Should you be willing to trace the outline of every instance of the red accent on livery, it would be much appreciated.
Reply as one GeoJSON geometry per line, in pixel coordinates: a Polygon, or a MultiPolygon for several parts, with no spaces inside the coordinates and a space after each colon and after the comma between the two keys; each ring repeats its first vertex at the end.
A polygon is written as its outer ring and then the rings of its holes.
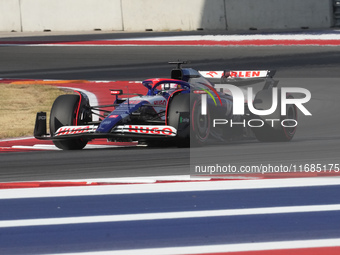
{"type": "Polygon", "coordinates": [[[141,100],[128,100],[123,103],[125,104],[138,104],[143,101],[141,100]]]}
{"type": "Polygon", "coordinates": [[[75,113],[76,115],[75,114],[75,119],[73,121],[73,125],[77,126],[78,122],[79,111],[81,103],[81,101],[82,97],[80,92],[78,91],[74,91],[79,94],[80,97],[79,100],[78,106],[75,113]]]}
{"type": "Polygon", "coordinates": [[[129,125],[128,133],[129,132],[134,133],[151,134],[156,134],[171,135],[173,134],[173,130],[167,127],[154,127],[138,126],[129,125]]]}
{"type": "Polygon", "coordinates": [[[231,71],[230,73],[230,77],[235,78],[246,78],[259,77],[261,76],[261,72],[259,71],[231,71]]]}
{"type": "Polygon", "coordinates": [[[206,74],[211,76],[212,77],[216,77],[214,76],[218,75],[218,73],[214,71],[210,71],[212,72],[209,72],[206,74]]]}
{"type": "Polygon", "coordinates": [[[87,125],[89,126],[67,126],[61,127],[56,131],[55,136],[66,135],[75,134],[88,133],[93,132],[96,130],[97,126],[91,125],[87,125]]]}
{"type": "Polygon", "coordinates": [[[156,105],[160,105],[165,106],[166,104],[166,100],[161,100],[157,101],[154,101],[153,104],[156,105]]]}
{"type": "Polygon", "coordinates": [[[124,92],[121,90],[111,90],[110,94],[111,92],[111,95],[120,95],[124,92]]]}

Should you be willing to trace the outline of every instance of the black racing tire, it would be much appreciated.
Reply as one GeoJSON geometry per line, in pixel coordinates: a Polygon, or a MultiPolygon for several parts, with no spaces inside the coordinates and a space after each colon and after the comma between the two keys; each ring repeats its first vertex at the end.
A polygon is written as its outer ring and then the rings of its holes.
{"type": "MultiPolygon", "coordinates": [[[[76,125],[77,120],[78,116],[77,115],[79,105],[80,95],[60,95],[55,101],[52,107],[50,117],[50,131],[52,135],[62,126],[69,126],[76,125]]],[[[55,146],[63,150],[79,150],[83,149],[86,145],[88,141],[85,139],[78,138],[76,139],[54,140],[53,142],[55,146]]],[[[82,124],[78,122],[77,125],[82,124]]]]}
{"type": "Polygon", "coordinates": [[[167,121],[168,125],[175,127],[177,131],[177,143],[176,141],[178,147],[191,147],[201,146],[206,143],[209,136],[210,128],[210,117],[209,113],[205,116],[200,115],[200,111],[201,105],[200,97],[187,93],[179,94],[170,99],[167,111],[167,121]]]}
{"type": "Polygon", "coordinates": [[[178,93],[172,97],[169,101],[167,111],[167,125],[174,127],[177,131],[176,139],[175,142],[178,147],[189,147],[190,145],[190,94],[184,94],[178,93]],[[184,123],[180,123],[180,117],[185,117],[185,119],[189,119],[189,121],[184,123]]]}
{"type": "Polygon", "coordinates": [[[207,143],[210,133],[211,125],[211,121],[209,107],[207,110],[207,114],[202,116],[201,111],[201,98],[199,97],[193,97],[191,101],[191,117],[190,119],[191,123],[190,136],[191,142],[191,146],[195,147],[196,146],[201,146],[207,143]]]}
{"type": "MultiPolygon", "coordinates": [[[[271,127],[267,122],[263,127],[259,128],[253,128],[252,130],[255,136],[259,141],[264,142],[288,142],[292,140],[296,132],[297,114],[297,107],[294,105],[287,105],[286,112],[286,116],[281,116],[280,118],[280,122],[284,121],[284,126],[280,123],[279,127],[275,128],[271,127]]],[[[288,96],[288,98],[293,98],[292,96],[288,96]]]]}

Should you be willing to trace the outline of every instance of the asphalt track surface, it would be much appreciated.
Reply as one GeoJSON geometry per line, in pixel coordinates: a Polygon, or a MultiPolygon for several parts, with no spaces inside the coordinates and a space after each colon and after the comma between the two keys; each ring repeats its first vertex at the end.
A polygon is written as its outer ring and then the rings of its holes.
{"type": "MultiPolygon", "coordinates": [[[[339,88],[340,74],[340,47],[296,47],[292,46],[248,47],[112,47],[61,47],[45,47],[5,46],[0,48],[0,78],[68,79],[112,80],[140,80],[152,77],[168,77],[171,68],[166,62],[177,60],[191,60],[190,67],[203,70],[244,69],[276,69],[280,85],[303,87],[309,89],[312,94],[312,99],[306,106],[312,113],[313,117],[305,117],[300,113],[298,132],[291,143],[261,143],[254,141],[235,142],[226,146],[218,145],[209,145],[203,148],[193,149],[163,148],[121,148],[77,151],[44,151],[0,154],[0,181],[11,181],[49,180],[158,175],[190,174],[190,155],[194,164],[228,164],[241,165],[266,164],[279,165],[320,163],[324,165],[340,163],[340,136],[339,132],[340,116],[339,88]]],[[[58,38],[68,40],[84,40],[84,36],[68,38],[58,38]]],[[[2,40],[13,40],[13,38],[2,38],[2,40]]],[[[30,38],[31,41],[42,38],[30,38]]],[[[114,33],[114,37],[120,36],[114,33]]],[[[97,37],[93,34],[92,39],[97,37]]]]}

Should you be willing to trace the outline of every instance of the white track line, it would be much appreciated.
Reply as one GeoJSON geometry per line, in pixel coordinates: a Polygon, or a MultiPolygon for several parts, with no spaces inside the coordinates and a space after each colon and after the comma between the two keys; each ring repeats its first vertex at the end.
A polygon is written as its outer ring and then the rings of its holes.
{"type": "MultiPolygon", "coordinates": [[[[198,254],[230,252],[236,252],[259,251],[271,250],[294,249],[315,248],[338,247],[340,243],[340,239],[321,239],[317,240],[309,240],[287,241],[272,242],[250,243],[232,244],[214,245],[198,246],[176,247],[157,248],[145,249],[123,250],[101,251],[66,253],[57,253],[61,255],[113,255],[111,254],[118,255],[163,255],[198,254]]],[[[300,253],[303,254],[309,254],[307,253],[300,253]]]]}
{"type": "MultiPolygon", "coordinates": [[[[29,146],[19,145],[15,145],[10,148],[14,149],[21,149],[40,150],[61,150],[54,145],[42,144],[34,144],[36,145],[29,146]]],[[[91,144],[87,144],[84,149],[104,149],[122,147],[127,147],[127,146],[109,145],[101,145],[91,144]]]]}
{"type": "Polygon", "coordinates": [[[92,195],[110,195],[129,194],[152,193],[175,192],[208,191],[229,190],[258,189],[275,188],[306,187],[310,187],[330,185],[340,185],[340,178],[334,177],[314,177],[312,178],[277,179],[246,180],[199,182],[189,182],[184,185],[180,182],[169,183],[145,184],[135,185],[137,184],[113,185],[85,186],[69,187],[45,188],[9,189],[4,189],[0,190],[0,199],[32,198],[55,197],[89,196],[92,195]]]}
{"type": "Polygon", "coordinates": [[[53,145],[41,144],[36,144],[31,146],[19,145],[15,145],[10,148],[14,149],[21,149],[38,150],[60,150],[60,149],[53,145]]]}
{"type": "MultiPolygon", "coordinates": [[[[167,176],[155,176],[133,177],[127,177],[105,178],[99,178],[83,179],[61,180],[44,180],[40,182],[78,182],[97,183],[154,183],[158,181],[163,182],[170,181],[168,182],[185,181],[206,181],[211,180],[211,176],[195,176],[195,177],[188,175],[171,175],[167,176]]],[[[36,182],[37,181],[33,181],[35,184],[36,182]]],[[[12,182],[6,182],[9,183],[14,183],[12,182]]],[[[30,181],[26,183],[32,182],[32,181],[30,181]]],[[[13,182],[16,183],[18,182],[13,182]]]]}
{"type": "MultiPolygon", "coordinates": [[[[321,33],[294,33],[286,34],[288,33],[280,34],[259,34],[237,35],[203,35],[181,36],[172,36],[128,38],[117,39],[95,40],[92,42],[104,41],[102,42],[118,41],[135,42],[152,41],[156,42],[173,41],[214,41],[219,42],[226,41],[233,42],[237,41],[254,40],[252,41],[261,40],[273,40],[277,41],[284,40],[292,40],[296,41],[311,40],[316,40],[321,42],[325,40],[340,40],[340,32],[328,33],[321,33]]],[[[95,43],[91,44],[81,44],[83,43],[75,44],[46,42],[42,43],[30,44],[29,42],[26,44],[21,44],[19,41],[18,43],[0,44],[0,48],[2,46],[49,46],[53,47],[58,46],[94,46],[98,47],[109,46],[123,46],[121,45],[99,44],[95,43]]],[[[136,46],[138,45],[128,43],[124,46],[136,46]]]]}
{"type": "Polygon", "coordinates": [[[19,220],[10,220],[0,221],[0,228],[22,227],[35,226],[48,226],[57,225],[74,224],[97,223],[120,222],[134,221],[157,220],[182,219],[190,218],[211,217],[236,216],[253,215],[275,214],[290,213],[322,212],[331,211],[340,211],[340,204],[332,204],[330,205],[321,205],[299,206],[273,207],[268,207],[244,209],[209,210],[199,211],[168,212],[162,213],[150,213],[132,214],[114,215],[92,216],[74,217],[52,218],[31,219],[19,220]]]}
{"type": "Polygon", "coordinates": [[[33,135],[32,137],[24,137],[14,138],[4,139],[0,139],[0,142],[5,142],[18,141],[25,140],[34,139],[33,135]]]}
{"type": "Polygon", "coordinates": [[[102,40],[105,41],[195,41],[199,40],[218,41],[231,41],[254,40],[340,40],[340,33],[321,34],[304,34],[298,33],[300,34],[272,34],[238,35],[203,35],[181,36],[175,36],[153,37],[134,38],[111,40],[102,40]]]}

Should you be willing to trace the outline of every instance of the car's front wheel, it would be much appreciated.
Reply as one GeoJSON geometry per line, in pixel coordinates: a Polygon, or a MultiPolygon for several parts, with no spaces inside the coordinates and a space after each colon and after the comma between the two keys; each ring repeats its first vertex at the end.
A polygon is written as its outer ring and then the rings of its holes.
{"type": "MultiPolygon", "coordinates": [[[[81,97],[78,95],[60,95],[55,101],[52,107],[50,117],[50,131],[53,136],[58,129],[63,126],[69,126],[82,125],[83,123],[79,118],[79,114],[85,106],[80,103],[81,97]]],[[[86,145],[88,141],[85,139],[79,138],[74,139],[68,139],[54,140],[53,142],[55,145],[57,147],[64,150],[79,150],[83,149],[86,145]]]]}
{"type": "Polygon", "coordinates": [[[179,147],[200,146],[206,143],[208,139],[210,133],[210,129],[211,121],[210,119],[209,108],[206,115],[201,115],[201,101],[199,96],[193,95],[189,93],[184,93],[182,94],[178,94],[174,96],[170,99],[167,111],[167,121],[168,125],[175,127],[177,131],[177,144],[179,147]]]}

